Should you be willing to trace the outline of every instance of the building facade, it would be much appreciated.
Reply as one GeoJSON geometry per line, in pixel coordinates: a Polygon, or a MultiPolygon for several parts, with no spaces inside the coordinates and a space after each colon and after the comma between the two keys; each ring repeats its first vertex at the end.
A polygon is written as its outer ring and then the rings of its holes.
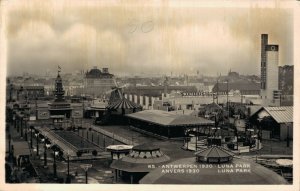
{"type": "Polygon", "coordinates": [[[108,68],[103,68],[102,71],[96,67],[95,67],[85,74],[84,83],[84,94],[90,95],[94,97],[103,97],[103,95],[104,95],[114,87],[116,87],[116,84],[114,75],[109,73],[108,68]]]}

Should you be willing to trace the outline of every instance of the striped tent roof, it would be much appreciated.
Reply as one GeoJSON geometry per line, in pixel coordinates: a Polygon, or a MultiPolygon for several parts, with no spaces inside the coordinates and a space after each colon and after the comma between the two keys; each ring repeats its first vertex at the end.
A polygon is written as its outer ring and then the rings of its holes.
{"type": "Polygon", "coordinates": [[[228,150],[227,150],[224,148],[216,146],[211,146],[213,147],[209,147],[200,151],[196,152],[195,155],[199,157],[200,156],[202,156],[208,158],[220,158],[234,156],[234,154],[228,150]]]}
{"type": "Polygon", "coordinates": [[[117,100],[108,105],[107,108],[111,110],[118,109],[127,109],[142,108],[142,106],[133,102],[128,100],[129,99],[123,98],[118,100],[117,100]]]}

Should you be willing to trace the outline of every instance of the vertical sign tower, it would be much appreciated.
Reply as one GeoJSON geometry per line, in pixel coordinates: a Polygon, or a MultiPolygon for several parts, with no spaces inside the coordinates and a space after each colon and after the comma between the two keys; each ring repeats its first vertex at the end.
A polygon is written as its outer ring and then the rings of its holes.
{"type": "Polygon", "coordinates": [[[278,90],[278,75],[279,77],[278,68],[278,55],[279,47],[278,45],[274,45],[268,44],[268,35],[266,34],[262,34],[261,37],[261,91],[262,105],[265,106],[279,106],[280,102],[280,93],[278,90]]]}

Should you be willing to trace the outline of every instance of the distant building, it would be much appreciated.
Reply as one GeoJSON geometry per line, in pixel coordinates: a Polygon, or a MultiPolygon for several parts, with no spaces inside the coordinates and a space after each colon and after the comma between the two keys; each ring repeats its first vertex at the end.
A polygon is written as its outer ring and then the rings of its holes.
{"type": "Polygon", "coordinates": [[[279,66],[279,88],[282,92],[282,94],[289,95],[293,95],[293,90],[294,72],[294,66],[292,65],[286,65],[284,66],[279,66]]]}
{"type": "Polygon", "coordinates": [[[228,77],[237,78],[239,78],[239,73],[235,72],[234,72],[230,70],[228,74],[228,77]]]}
{"type": "Polygon", "coordinates": [[[281,92],[279,91],[278,82],[278,77],[279,79],[278,72],[278,56],[279,46],[277,45],[272,45],[268,44],[268,35],[266,34],[262,34],[261,37],[261,90],[260,94],[262,99],[262,104],[265,106],[279,106],[280,104],[280,96],[281,92]]]}
{"type": "Polygon", "coordinates": [[[227,83],[216,83],[213,88],[212,91],[213,93],[217,93],[219,95],[225,95],[228,93],[226,92],[238,93],[242,95],[258,95],[260,94],[260,90],[259,83],[249,82],[229,82],[227,86],[227,83]]]}
{"type": "Polygon", "coordinates": [[[45,95],[45,93],[44,86],[17,86],[13,84],[9,84],[8,83],[6,92],[7,94],[7,98],[13,100],[11,99],[18,100],[34,100],[37,98],[44,97],[45,95]]]}
{"type": "Polygon", "coordinates": [[[171,93],[172,91],[189,92],[197,92],[197,88],[194,86],[172,86],[168,85],[167,87],[165,86],[145,86],[129,87],[125,89],[124,88],[124,93],[129,94],[131,94],[149,96],[157,97],[160,96],[166,92],[167,93],[171,93]]]}
{"type": "Polygon", "coordinates": [[[84,93],[88,95],[91,95],[95,97],[102,97],[106,92],[111,90],[114,87],[116,87],[116,84],[114,75],[109,73],[108,68],[103,68],[102,71],[96,67],[95,67],[85,74],[84,83],[84,93]]]}

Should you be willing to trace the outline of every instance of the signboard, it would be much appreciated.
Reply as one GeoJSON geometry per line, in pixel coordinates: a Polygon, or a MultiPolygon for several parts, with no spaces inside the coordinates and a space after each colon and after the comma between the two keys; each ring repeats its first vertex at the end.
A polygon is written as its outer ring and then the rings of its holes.
{"type": "Polygon", "coordinates": [[[182,93],[181,93],[183,97],[188,96],[211,96],[214,94],[211,92],[184,92],[182,93]]]}

